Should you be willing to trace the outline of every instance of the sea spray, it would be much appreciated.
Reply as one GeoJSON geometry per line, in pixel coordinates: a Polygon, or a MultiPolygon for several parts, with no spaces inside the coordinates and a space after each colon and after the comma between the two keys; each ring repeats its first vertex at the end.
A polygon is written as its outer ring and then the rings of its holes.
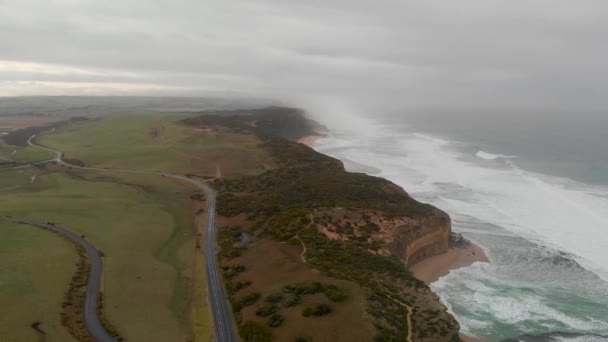
{"type": "Polygon", "coordinates": [[[390,127],[375,125],[371,135],[369,128],[361,136],[357,128],[335,131],[318,143],[317,149],[345,161],[348,170],[362,172],[373,169],[375,175],[387,178],[402,186],[417,199],[433,204],[449,212],[454,220],[454,230],[461,232],[482,246],[491,260],[491,264],[478,264],[456,270],[431,285],[461,324],[464,332],[493,340],[498,340],[526,334],[541,334],[556,331],[608,334],[608,278],[608,235],[604,232],[608,224],[608,191],[601,187],[588,185],[567,179],[524,170],[516,163],[521,159],[508,154],[479,154],[479,150],[456,141],[390,127]]]}

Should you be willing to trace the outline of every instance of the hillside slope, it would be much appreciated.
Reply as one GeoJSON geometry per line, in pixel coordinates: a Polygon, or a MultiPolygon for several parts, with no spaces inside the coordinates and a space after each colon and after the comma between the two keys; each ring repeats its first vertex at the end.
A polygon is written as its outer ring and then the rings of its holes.
{"type": "Polygon", "coordinates": [[[289,141],[279,136],[280,127],[288,130],[287,138],[294,139],[313,133],[314,125],[303,125],[306,121],[297,112],[284,116],[276,116],[257,110],[219,113],[208,113],[184,122],[204,128],[225,127],[257,135],[263,142],[260,147],[273,155],[276,167],[254,176],[215,180],[214,186],[218,191],[218,212],[223,218],[222,262],[227,272],[226,279],[239,323],[244,340],[290,340],[310,338],[315,341],[346,338],[340,335],[329,337],[321,335],[301,336],[287,333],[288,320],[298,320],[298,324],[289,326],[307,325],[311,322],[303,310],[301,315],[295,314],[284,302],[292,287],[303,288],[302,292],[325,293],[328,286],[345,293],[349,300],[333,302],[329,296],[317,298],[315,303],[332,307],[336,314],[316,319],[319,323],[332,318],[332,330],[348,333],[348,327],[370,325],[369,334],[362,333],[354,340],[458,341],[459,325],[425,284],[412,276],[406,266],[428,256],[447,251],[451,220],[445,213],[429,205],[417,202],[398,186],[384,179],[345,171],[341,162],[317,152],[304,145],[289,141]],[[308,283],[291,284],[280,272],[292,272],[296,265],[286,269],[280,262],[267,277],[260,277],[260,272],[279,257],[296,259],[288,247],[281,247],[281,243],[299,248],[301,266],[307,269],[292,277],[319,280],[319,271],[329,285],[317,280],[316,290],[308,283]],[[335,318],[350,301],[364,302],[356,322],[335,318]],[[270,304],[277,291],[284,294],[275,304],[270,304]],[[273,312],[269,319],[263,314],[273,312]],[[289,128],[291,122],[298,128],[289,128]]]}

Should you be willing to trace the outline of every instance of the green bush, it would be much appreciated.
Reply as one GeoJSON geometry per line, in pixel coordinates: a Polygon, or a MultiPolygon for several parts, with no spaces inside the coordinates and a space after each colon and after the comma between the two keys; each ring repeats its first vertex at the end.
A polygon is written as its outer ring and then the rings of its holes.
{"type": "Polygon", "coordinates": [[[307,336],[297,336],[294,340],[294,342],[311,342],[312,340],[313,339],[307,336]]]}
{"type": "MultiPolygon", "coordinates": [[[[269,137],[258,133],[263,148],[273,156],[277,167],[253,176],[215,180],[213,186],[218,192],[218,214],[229,217],[244,213],[254,224],[253,228],[261,236],[267,236],[299,246],[299,240],[292,238],[297,234],[307,247],[306,262],[314,268],[332,277],[354,282],[369,290],[368,311],[375,319],[378,337],[384,340],[404,340],[409,330],[404,319],[404,309],[395,300],[414,305],[417,300],[404,294],[403,288],[426,289],[426,285],[413,277],[398,257],[381,255],[372,252],[384,248],[385,244],[374,236],[381,228],[372,221],[372,215],[381,222],[396,217],[412,219],[427,218],[434,210],[432,206],[415,201],[401,188],[387,180],[358,173],[346,173],[342,163],[330,157],[322,155],[303,145],[269,137]],[[356,224],[349,214],[336,221],[331,211],[339,206],[347,211],[360,212],[364,222],[356,224]],[[332,240],[318,230],[317,225],[329,226],[331,231],[343,234],[344,240],[332,240]],[[251,194],[256,196],[241,196],[241,192],[251,194]]],[[[282,292],[286,295],[281,303],[285,306],[295,306],[301,303],[301,297],[308,294],[323,293],[331,302],[340,302],[348,299],[347,293],[331,286],[321,286],[305,283],[285,287],[282,292]]],[[[236,229],[226,229],[219,258],[238,256],[241,251],[233,246],[238,238],[236,229]]],[[[216,118],[216,125],[229,125],[252,132],[257,131],[236,119],[216,118]]],[[[309,316],[328,314],[326,310],[313,307],[306,311],[309,316]]],[[[441,322],[442,329],[447,325],[451,333],[454,329],[447,323],[441,322]]]]}
{"type": "Polygon", "coordinates": [[[263,317],[266,317],[275,314],[278,308],[275,304],[271,303],[267,303],[262,306],[256,311],[256,315],[263,317]]]}
{"type": "Polygon", "coordinates": [[[302,303],[302,299],[300,295],[290,295],[286,300],[284,304],[287,307],[291,307],[296,306],[302,303]]]}
{"type": "Polygon", "coordinates": [[[243,341],[248,342],[268,342],[272,341],[272,334],[270,330],[266,327],[257,323],[250,321],[246,321],[243,325],[240,330],[240,334],[243,339],[243,341]]]}
{"type": "Polygon", "coordinates": [[[265,299],[266,302],[274,303],[278,303],[282,301],[284,297],[283,294],[279,293],[275,293],[268,295],[265,299]]]}
{"type": "Polygon", "coordinates": [[[268,326],[274,328],[278,327],[283,323],[284,319],[285,318],[281,315],[279,314],[275,314],[271,316],[270,317],[267,323],[268,326]]]}
{"type": "Polygon", "coordinates": [[[238,265],[228,266],[224,266],[223,269],[223,273],[225,278],[227,279],[231,279],[235,277],[237,275],[245,271],[247,266],[239,264],[238,265]]]}
{"type": "Polygon", "coordinates": [[[328,299],[332,301],[333,302],[341,302],[345,301],[348,297],[342,290],[338,288],[334,285],[329,285],[324,288],[324,293],[328,299]]]}
{"type": "Polygon", "coordinates": [[[282,291],[286,293],[299,294],[297,295],[314,294],[319,293],[323,291],[323,285],[319,282],[313,282],[309,283],[301,283],[294,285],[287,285],[283,287],[282,291]]]}
{"type": "Polygon", "coordinates": [[[261,296],[259,293],[252,293],[243,297],[239,300],[234,303],[233,304],[233,311],[238,312],[243,308],[247,306],[253,305],[261,296]]]}
{"type": "Polygon", "coordinates": [[[326,304],[320,304],[313,307],[308,307],[302,310],[302,314],[304,317],[317,316],[323,316],[327,315],[333,311],[332,307],[326,304]]]}
{"type": "Polygon", "coordinates": [[[243,281],[233,282],[229,280],[228,279],[225,283],[229,294],[233,294],[244,288],[245,288],[251,285],[251,281],[243,281]]]}
{"type": "Polygon", "coordinates": [[[314,314],[313,313],[314,309],[311,307],[307,307],[302,310],[302,316],[307,317],[308,317],[314,314]]]}

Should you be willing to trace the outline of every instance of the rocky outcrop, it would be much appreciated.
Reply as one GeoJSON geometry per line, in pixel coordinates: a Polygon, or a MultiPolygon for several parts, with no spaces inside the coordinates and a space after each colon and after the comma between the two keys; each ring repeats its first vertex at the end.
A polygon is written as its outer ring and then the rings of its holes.
{"type": "Polygon", "coordinates": [[[373,210],[352,210],[337,208],[329,211],[333,218],[331,223],[325,222],[317,227],[330,239],[346,240],[351,239],[361,241],[365,240],[369,242],[379,240],[383,242],[383,247],[371,252],[385,256],[392,255],[397,257],[408,267],[426,258],[446,252],[456,237],[451,234],[451,221],[449,216],[441,210],[434,208],[427,214],[421,217],[397,216],[387,217],[373,210]]]}
{"type": "Polygon", "coordinates": [[[449,244],[451,231],[451,221],[449,216],[444,212],[438,209],[434,209],[431,214],[422,219],[410,220],[405,224],[400,226],[395,230],[392,242],[389,245],[389,249],[392,255],[399,257],[408,267],[426,258],[446,252],[449,248],[449,244]]]}

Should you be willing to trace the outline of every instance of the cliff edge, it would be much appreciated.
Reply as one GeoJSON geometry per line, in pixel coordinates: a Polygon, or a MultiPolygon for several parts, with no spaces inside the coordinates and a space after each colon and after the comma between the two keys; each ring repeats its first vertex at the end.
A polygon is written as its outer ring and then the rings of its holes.
{"type": "MultiPolygon", "coordinates": [[[[251,176],[228,179],[216,179],[213,185],[218,193],[218,212],[220,219],[235,236],[245,233],[252,242],[245,248],[234,248],[227,244],[221,258],[226,268],[256,269],[261,272],[270,264],[275,265],[261,283],[257,281],[252,285],[256,290],[243,297],[234,296],[233,301],[240,303],[251,296],[266,292],[271,299],[273,289],[282,287],[290,291],[292,285],[285,283],[285,279],[295,279],[294,270],[306,266],[308,277],[319,272],[326,277],[344,282],[343,287],[359,288],[365,293],[358,298],[365,303],[364,311],[356,315],[363,325],[371,324],[373,332],[369,339],[381,341],[395,340],[418,341],[459,341],[459,325],[428,287],[409,272],[408,266],[430,256],[447,251],[451,229],[449,216],[433,206],[416,201],[402,188],[388,180],[359,173],[347,172],[339,160],[319,153],[305,145],[286,140],[317,133],[313,125],[302,126],[303,119],[296,114],[284,116],[276,115],[277,109],[273,108],[270,115],[261,110],[204,113],[198,117],[186,120],[188,124],[207,129],[219,126],[227,127],[240,134],[256,134],[260,141],[260,146],[273,157],[276,167],[251,176]],[[288,245],[301,246],[298,266],[293,265],[282,271],[280,266],[288,258],[295,258],[286,249],[288,245]],[[272,250],[281,251],[282,258],[265,259],[257,263],[251,261],[271,255],[272,250]],[[275,132],[281,127],[291,133],[285,137],[275,132]],[[234,265],[233,257],[243,264],[234,265]],[[248,258],[239,258],[244,253],[248,253],[248,258]],[[292,124],[299,127],[287,129],[292,124]]],[[[239,304],[235,311],[240,322],[242,336],[259,339],[266,334],[260,319],[239,304]]],[[[332,322],[335,330],[347,332],[353,322],[332,322]]],[[[253,271],[247,276],[259,279],[260,275],[253,271]]],[[[280,329],[275,334],[288,334],[280,329]]],[[[298,326],[309,323],[304,319],[298,326]]],[[[264,311],[264,305],[257,309],[264,311]]]]}

